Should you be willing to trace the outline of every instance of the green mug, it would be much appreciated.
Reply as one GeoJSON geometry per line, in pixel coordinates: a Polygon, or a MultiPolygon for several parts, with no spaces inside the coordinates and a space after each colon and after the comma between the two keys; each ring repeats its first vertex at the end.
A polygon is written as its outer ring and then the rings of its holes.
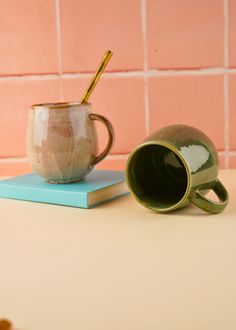
{"type": "Polygon", "coordinates": [[[150,209],[161,212],[168,212],[186,206],[191,202],[203,210],[210,213],[219,213],[223,211],[228,202],[228,194],[225,188],[218,178],[219,164],[217,152],[213,142],[202,132],[196,128],[184,125],[172,125],[160,129],[151,135],[131,153],[128,159],[126,169],[126,180],[131,191],[139,202],[144,206],[150,209]],[[212,201],[205,196],[209,190],[213,190],[219,199],[219,201],[212,201]]]}

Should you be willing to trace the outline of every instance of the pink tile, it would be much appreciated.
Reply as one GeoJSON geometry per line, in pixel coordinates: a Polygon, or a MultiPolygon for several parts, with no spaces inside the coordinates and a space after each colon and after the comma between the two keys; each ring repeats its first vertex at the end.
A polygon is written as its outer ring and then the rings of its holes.
{"type": "Polygon", "coordinates": [[[229,124],[230,144],[230,149],[232,150],[236,150],[236,74],[230,74],[229,77],[229,124]]]}
{"type": "Polygon", "coordinates": [[[114,55],[106,70],[116,70],[139,69],[143,67],[143,49],[142,38],[141,21],[140,0],[128,0],[124,1],[116,0],[61,0],[62,51],[63,65],[64,72],[87,71],[94,71],[97,67],[106,49],[113,49],[114,55]]]}
{"type": "Polygon", "coordinates": [[[185,124],[197,127],[205,132],[214,142],[218,149],[224,149],[224,111],[223,88],[223,76],[219,75],[208,76],[204,75],[197,76],[175,76],[155,77],[149,78],[149,92],[150,114],[150,124],[151,132],[163,126],[174,124],[185,124]]]}
{"type": "Polygon", "coordinates": [[[223,0],[158,0],[147,0],[147,8],[148,56],[148,64],[150,68],[189,68],[212,67],[223,66],[223,43],[224,33],[223,10],[223,0]]]}
{"type": "Polygon", "coordinates": [[[230,156],[229,159],[229,168],[232,169],[236,169],[236,155],[232,156],[230,156]]]}
{"type": "MultiPolygon", "coordinates": [[[[94,91],[91,97],[91,101],[93,105],[94,112],[106,116],[111,122],[113,124],[116,136],[114,145],[111,153],[129,153],[145,136],[145,125],[144,102],[144,83],[142,78],[128,78],[124,77],[110,78],[103,77],[94,91]]],[[[64,92],[66,100],[79,100],[83,94],[89,81],[88,79],[78,78],[80,79],[64,79],[64,92]]],[[[99,141],[103,148],[107,139],[106,131],[99,129],[99,141]]],[[[96,126],[101,128],[101,124],[96,126]]]]}
{"type": "Polygon", "coordinates": [[[21,156],[26,154],[25,142],[28,111],[31,104],[38,103],[59,101],[59,84],[58,80],[30,80],[26,81],[18,80],[12,80],[10,81],[1,81],[0,86],[0,157],[15,156],[21,156]]]}
{"type": "Polygon", "coordinates": [[[35,73],[51,73],[57,71],[56,40],[55,0],[42,0],[38,1],[26,0],[8,1],[10,0],[1,0],[0,19],[0,65],[0,75],[11,75],[35,73]]]}
{"type": "Polygon", "coordinates": [[[27,174],[25,173],[30,173],[31,171],[30,165],[26,161],[24,162],[15,162],[10,160],[8,161],[1,162],[1,158],[0,160],[0,177],[3,176],[13,176],[27,174]]]}
{"type": "Polygon", "coordinates": [[[228,0],[229,20],[229,66],[234,67],[236,67],[236,1],[234,0],[228,0]]]}
{"type": "Polygon", "coordinates": [[[96,168],[100,169],[115,170],[119,170],[124,171],[125,169],[127,159],[121,159],[117,158],[119,159],[106,159],[101,162],[101,163],[96,166],[96,168]]]}
{"type": "MultiPolygon", "coordinates": [[[[9,160],[5,159],[3,163],[0,157],[0,177],[3,176],[11,176],[20,175],[24,174],[29,173],[32,171],[30,166],[28,162],[26,161],[21,162],[17,161],[12,161],[10,158],[9,160]]],[[[96,166],[97,169],[118,170],[124,171],[125,169],[126,162],[126,158],[109,159],[109,158],[104,160],[96,166]]]]}

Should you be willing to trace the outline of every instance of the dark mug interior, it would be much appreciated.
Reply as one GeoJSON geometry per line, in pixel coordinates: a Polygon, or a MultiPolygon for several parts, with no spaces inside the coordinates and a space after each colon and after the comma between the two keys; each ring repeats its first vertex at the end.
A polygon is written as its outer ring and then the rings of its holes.
{"type": "Polygon", "coordinates": [[[169,208],[178,203],[182,200],[186,192],[188,184],[188,179],[186,167],[182,159],[173,151],[167,147],[161,145],[152,144],[148,145],[145,145],[134,152],[128,163],[127,179],[130,187],[137,199],[152,208],[165,209],[169,208]]]}

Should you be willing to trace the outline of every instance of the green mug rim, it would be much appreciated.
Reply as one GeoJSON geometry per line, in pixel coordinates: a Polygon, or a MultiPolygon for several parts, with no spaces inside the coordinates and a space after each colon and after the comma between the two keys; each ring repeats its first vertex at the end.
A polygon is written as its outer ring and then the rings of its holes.
{"type": "Polygon", "coordinates": [[[147,208],[155,211],[162,212],[166,212],[171,211],[177,209],[180,205],[185,203],[188,199],[189,194],[190,194],[192,183],[192,179],[190,170],[188,165],[184,158],[176,147],[169,143],[165,142],[161,140],[158,140],[154,141],[150,141],[144,142],[132,151],[128,158],[126,165],[126,170],[125,172],[126,180],[128,187],[132,194],[138,202],[147,208]],[[128,173],[128,169],[132,158],[137,151],[149,145],[163,146],[169,149],[173,152],[179,157],[183,164],[185,168],[187,176],[187,185],[186,190],[182,198],[175,204],[171,206],[165,208],[161,208],[149,205],[150,204],[146,203],[137,196],[134,192],[129,182],[128,173]]]}

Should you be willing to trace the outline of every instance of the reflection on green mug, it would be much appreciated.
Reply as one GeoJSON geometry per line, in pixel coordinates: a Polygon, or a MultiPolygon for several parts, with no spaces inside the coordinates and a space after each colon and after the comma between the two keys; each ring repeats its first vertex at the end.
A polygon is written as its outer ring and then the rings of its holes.
{"type": "Polygon", "coordinates": [[[153,210],[161,212],[168,212],[186,206],[190,202],[207,212],[212,213],[219,213],[223,211],[228,202],[228,194],[225,188],[218,178],[219,164],[217,152],[213,142],[202,132],[196,128],[184,125],[171,125],[161,129],[151,135],[140,145],[132,152],[127,161],[126,174],[127,183],[131,191],[139,202],[146,207],[153,210]],[[205,196],[209,190],[213,190],[218,197],[220,201],[212,201],[205,196]]]}

